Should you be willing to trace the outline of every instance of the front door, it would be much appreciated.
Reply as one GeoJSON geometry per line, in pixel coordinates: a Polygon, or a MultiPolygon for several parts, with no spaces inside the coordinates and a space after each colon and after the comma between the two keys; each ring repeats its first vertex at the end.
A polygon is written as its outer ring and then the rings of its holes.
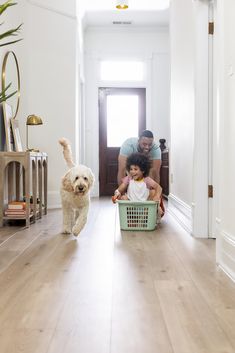
{"type": "Polygon", "coordinates": [[[99,192],[100,196],[112,196],[117,186],[118,156],[121,144],[128,138],[138,136],[140,132],[146,128],[146,88],[99,88],[99,192]]]}

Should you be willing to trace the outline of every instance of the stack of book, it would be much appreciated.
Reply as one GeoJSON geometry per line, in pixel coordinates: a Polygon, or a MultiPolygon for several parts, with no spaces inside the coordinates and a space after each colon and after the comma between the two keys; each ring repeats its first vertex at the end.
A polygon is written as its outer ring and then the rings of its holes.
{"type": "Polygon", "coordinates": [[[26,205],[27,204],[23,201],[13,201],[8,204],[8,208],[5,211],[5,215],[8,217],[13,217],[11,218],[20,217],[24,217],[26,214],[26,209],[25,211],[26,205]]]}

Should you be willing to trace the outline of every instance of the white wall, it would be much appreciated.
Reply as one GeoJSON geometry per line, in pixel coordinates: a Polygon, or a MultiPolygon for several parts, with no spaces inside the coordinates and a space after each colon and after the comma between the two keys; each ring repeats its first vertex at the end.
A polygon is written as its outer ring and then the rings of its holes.
{"type": "Polygon", "coordinates": [[[31,5],[39,6],[57,13],[60,14],[69,16],[74,17],[76,13],[76,1],[70,1],[68,2],[64,0],[26,0],[27,2],[33,4],[31,5]]]}
{"type": "Polygon", "coordinates": [[[170,33],[171,53],[171,137],[170,160],[170,186],[169,205],[168,209],[190,233],[198,237],[208,237],[208,200],[207,196],[208,174],[208,34],[207,30],[208,26],[208,6],[206,2],[197,1],[193,2],[186,0],[176,0],[171,3],[170,33]]]}
{"type": "MultiPolygon", "coordinates": [[[[25,73],[27,81],[27,85],[25,94],[27,95],[27,106],[25,106],[25,115],[35,113],[42,117],[44,124],[43,126],[30,128],[30,143],[42,150],[47,152],[49,157],[49,174],[48,191],[49,207],[57,206],[60,202],[59,193],[59,187],[61,178],[66,168],[58,141],[60,137],[64,136],[70,139],[73,149],[75,155],[77,119],[76,102],[78,93],[77,90],[77,24],[76,17],[66,13],[53,11],[37,6],[33,4],[29,4],[28,11],[28,25],[29,29],[27,46],[28,50],[27,67],[25,67],[25,73]]],[[[68,6],[67,11],[74,2],[73,0],[68,6]]],[[[54,1],[53,7],[57,10],[57,5],[54,1]]]]}
{"type": "MultiPolygon", "coordinates": [[[[18,26],[23,23],[24,23],[25,19],[25,5],[23,0],[22,3],[8,8],[0,17],[2,25],[1,26],[1,33],[2,33],[18,26]]],[[[25,49],[25,45],[24,41],[23,41],[10,45],[2,47],[1,46],[0,55],[0,63],[2,64],[3,59],[5,54],[9,51],[14,51],[19,61],[20,61],[22,56],[25,49]]],[[[24,38],[24,24],[21,30],[21,31],[17,37],[11,38],[13,37],[9,37],[6,39],[1,41],[1,44],[5,42],[22,38],[24,38]]]]}
{"type": "MultiPolygon", "coordinates": [[[[169,86],[170,82],[169,71],[169,34],[167,28],[151,29],[142,28],[140,29],[130,29],[120,28],[107,30],[107,28],[93,28],[89,27],[84,36],[85,56],[85,94],[86,98],[85,111],[85,144],[86,146],[85,161],[93,170],[95,174],[97,182],[94,191],[94,195],[98,195],[99,186],[98,181],[99,170],[98,162],[99,158],[98,153],[98,87],[105,85],[99,80],[99,64],[101,60],[110,59],[140,59],[145,61],[147,69],[146,81],[139,86],[147,88],[147,128],[153,130],[157,142],[161,138],[166,138],[169,142],[169,86]]],[[[106,83],[106,87],[111,86],[123,87],[124,85],[119,82],[106,83]]],[[[129,84],[125,84],[134,87],[133,83],[129,84]]]]}
{"type": "Polygon", "coordinates": [[[21,135],[25,146],[25,125],[26,117],[30,114],[35,114],[41,116],[43,120],[43,126],[29,127],[29,147],[36,147],[48,153],[49,161],[48,199],[49,207],[55,207],[60,205],[59,191],[61,178],[66,169],[58,139],[63,136],[71,140],[75,159],[77,159],[77,151],[76,147],[78,143],[76,139],[78,126],[78,110],[77,101],[79,85],[78,80],[79,75],[78,68],[78,40],[76,10],[76,1],[53,1],[31,0],[29,1],[21,1],[15,8],[9,9],[9,15],[12,11],[12,22],[16,24],[23,22],[22,34],[24,39],[21,45],[24,50],[21,50],[17,43],[14,47],[19,60],[22,87],[21,92],[21,102],[18,116],[20,124],[21,135]]]}
{"type": "Polygon", "coordinates": [[[233,34],[235,29],[235,3],[231,0],[225,2],[221,0],[217,0],[216,21],[216,59],[216,68],[218,73],[216,77],[216,85],[215,89],[217,98],[216,122],[217,124],[216,145],[218,153],[217,156],[217,186],[218,190],[217,221],[217,261],[222,268],[235,280],[235,229],[233,201],[235,196],[235,138],[235,122],[234,118],[235,112],[235,55],[234,38],[233,34]]]}
{"type": "Polygon", "coordinates": [[[171,3],[170,31],[171,43],[171,138],[170,161],[170,184],[169,209],[173,210],[174,206],[182,210],[188,220],[188,231],[191,227],[191,206],[193,189],[192,185],[193,173],[194,125],[195,106],[194,85],[194,44],[193,39],[195,36],[192,24],[194,20],[192,2],[185,0],[176,0],[171,3]],[[184,19],[182,22],[182,15],[184,19]]]}

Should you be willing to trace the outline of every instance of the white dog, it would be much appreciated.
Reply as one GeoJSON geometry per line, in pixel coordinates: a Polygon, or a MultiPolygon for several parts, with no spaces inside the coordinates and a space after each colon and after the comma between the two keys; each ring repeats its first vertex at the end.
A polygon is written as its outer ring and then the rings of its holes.
{"type": "Polygon", "coordinates": [[[87,216],[89,208],[90,199],[89,192],[94,182],[94,176],[91,170],[87,167],[83,165],[75,166],[72,156],[71,147],[68,141],[64,137],[58,141],[63,147],[63,152],[65,160],[67,164],[70,169],[65,175],[62,179],[61,190],[61,195],[63,215],[63,233],[72,233],[77,237],[81,231],[84,227],[87,221],[87,216]]]}

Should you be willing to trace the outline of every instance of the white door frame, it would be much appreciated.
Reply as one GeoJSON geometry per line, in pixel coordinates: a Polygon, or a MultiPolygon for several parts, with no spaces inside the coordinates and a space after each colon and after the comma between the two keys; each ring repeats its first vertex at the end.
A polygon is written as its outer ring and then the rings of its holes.
{"type": "MultiPolygon", "coordinates": [[[[208,184],[213,186],[213,197],[208,199],[208,238],[216,238],[215,225],[215,213],[214,190],[216,189],[215,180],[216,175],[215,170],[215,155],[216,157],[215,148],[215,140],[216,136],[215,123],[215,114],[216,108],[215,106],[216,100],[214,82],[214,72],[215,74],[214,61],[215,56],[214,49],[214,34],[209,34],[208,39],[208,93],[208,122],[209,126],[208,133],[208,139],[209,143],[208,145],[209,149],[208,150],[209,156],[208,160],[209,164],[208,173],[208,184]]],[[[208,21],[214,23],[214,2],[209,0],[208,9],[208,21]]]]}
{"type": "Polygon", "coordinates": [[[214,59],[213,80],[213,98],[214,120],[213,133],[214,137],[213,144],[214,158],[213,162],[214,192],[212,219],[212,226],[213,232],[216,236],[216,261],[222,268],[226,272],[231,276],[231,272],[230,269],[224,269],[223,252],[225,253],[230,250],[231,243],[226,250],[224,248],[223,235],[221,231],[221,198],[220,194],[221,190],[221,169],[222,165],[224,140],[224,129],[223,125],[224,117],[224,69],[225,65],[224,58],[224,0],[213,0],[214,10],[214,16],[215,26],[213,55],[214,59]]]}
{"type": "Polygon", "coordinates": [[[208,31],[209,5],[207,1],[194,1],[195,21],[195,115],[194,154],[193,185],[192,208],[192,234],[196,237],[200,237],[204,238],[208,237],[209,231],[209,211],[208,192],[209,170],[209,87],[209,50],[208,31]]]}

